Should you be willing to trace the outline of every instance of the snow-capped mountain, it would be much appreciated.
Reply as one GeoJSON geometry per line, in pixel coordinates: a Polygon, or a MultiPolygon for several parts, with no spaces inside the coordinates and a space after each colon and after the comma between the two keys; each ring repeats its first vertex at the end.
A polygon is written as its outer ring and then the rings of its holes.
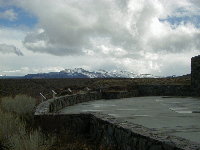
{"type": "Polygon", "coordinates": [[[150,74],[136,74],[131,72],[125,71],[116,71],[118,70],[110,71],[101,70],[95,71],[90,71],[80,68],[77,68],[73,69],[66,69],[59,72],[42,73],[34,74],[29,74],[24,76],[24,78],[159,78],[155,76],[154,76],[150,74]]]}

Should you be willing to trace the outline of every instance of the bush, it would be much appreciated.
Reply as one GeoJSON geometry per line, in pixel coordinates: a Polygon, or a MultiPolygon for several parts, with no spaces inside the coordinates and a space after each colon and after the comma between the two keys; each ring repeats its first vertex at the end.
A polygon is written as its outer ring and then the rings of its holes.
{"type": "Polygon", "coordinates": [[[21,116],[25,115],[26,114],[33,114],[34,112],[34,108],[36,104],[36,100],[33,98],[29,97],[25,95],[17,95],[15,98],[9,97],[2,98],[1,103],[2,109],[7,112],[12,112],[17,114],[21,116]]]}
{"type": "Polygon", "coordinates": [[[49,149],[49,148],[52,144],[53,146],[54,140],[55,139],[51,138],[46,139],[46,137],[38,131],[33,131],[28,134],[22,135],[18,136],[20,135],[15,135],[10,138],[11,148],[11,150],[45,150],[49,149]]]}
{"type": "Polygon", "coordinates": [[[54,138],[48,138],[39,131],[40,130],[30,131],[26,130],[26,126],[24,122],[21,121],[19,117],[10,113],[4,112],[0,110],[0,150],[2,146],[2,148],[12,150],[45,150],[49,148],[54,142],[54,138]]]}
{"type": "Polygon", "coordinates": [[[5,147],[9,147],[8,141],[12,136],[17,135],[21,135],[26,133],[25,128],[25,124],[21,123],[21,119],[20,121],[19,117],[15,116],[14,115],[9,113],[4,113],[1,109],[0,112],[0,140],[2,144],[0,145],[3,145],[5,147]]]}
{"type": "Polygon", "coordinates": [[[14,115],[9,113],[5,113],[0,110],[0,140],[4,140],[9,139],[12,135],[17,134],[24,134],[25,132],[25,127],[23,123],[21,123],[21,119],[20,121],[19,117],[15,116],[14,115]]]}
{"type": "Polygon", "coordinates": [[[47,150],[54,142],[54,138],[48,138],[39,131],[41,130],[33,130],[31,127],[33,126],[26,126],[28,125],[33,125],[28,123],[33,120],[33,116],[35,105],[35,99],[32,98],[24,95],[19,95],[14,98],[8,97],[6,97],[1,99],[0,115],[0,149],[17,150],[47,150]]]}

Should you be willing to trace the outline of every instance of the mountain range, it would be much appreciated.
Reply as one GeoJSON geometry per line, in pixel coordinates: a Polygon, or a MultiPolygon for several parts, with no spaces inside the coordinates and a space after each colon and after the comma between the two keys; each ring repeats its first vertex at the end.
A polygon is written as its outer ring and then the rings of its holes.
{"type": "Polygon", "coordinates": [[[40,73],[36,74],[28,74],[23,77],[24,78],[28,79],[45,78],[159,78],[158,76],[154,76],[150,74],[136,74],[131,72],[125,71],[108,71],[102,70],[94,71],[90,71],[80,68],[77,68],[73,69],[66,69],[59,72],[40,73]]]}

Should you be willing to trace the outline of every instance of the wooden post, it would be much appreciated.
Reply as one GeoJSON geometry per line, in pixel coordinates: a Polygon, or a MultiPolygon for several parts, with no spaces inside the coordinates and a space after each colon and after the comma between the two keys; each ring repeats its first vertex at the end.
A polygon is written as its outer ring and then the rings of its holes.
{"type": "Polygon", "coordinates": [[[40,93],[42,100],[43,103],[44,101],[45,99],[46,101],[46,97],[41,93],[40,93]]]}
{"type": "Polygon", "coordinates": [[[55,95],[57,94],[53,89],[52,91],[53,95],[53,100],[56,96],[55,95]]]}

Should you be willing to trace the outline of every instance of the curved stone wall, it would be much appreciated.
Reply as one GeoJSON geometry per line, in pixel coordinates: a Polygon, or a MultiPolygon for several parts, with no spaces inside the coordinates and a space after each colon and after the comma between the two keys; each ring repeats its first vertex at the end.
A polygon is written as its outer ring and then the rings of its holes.
{"type": "Polygon", "coordinates": [[[135,124],[126,122],[122,122],[110,116],[102,114],[97,113],[83,114],[78,114],[64,115],[56,114],[56,112],[65,107],[73,105],[79,103],[93,100],[102,99],[122,98],[135,96],[139,95],[146,96],[156,96],[160,95],[165,96],[194,96],[192,95],[200,96],[200,56],[192,57],[191,82],[191,86],[185,85],[138,85],[138,91],[126,92],[107,92],[102,93],[98,92],[92,92],[83,94],[69,95],[49,100],[39,105],[36,110],[35,115],[35,119],[39,126],[40,125],[43,130],[49,131],[53,131],[59,134],[65,134],[67,130],[71,130],[75,134],[81,134],[86,136],[90,138],[97,146],[97,150],[104,148],[109,148],[112,150],[200,150],[200,144],[194,143],[188,140],[181,138],[173,136],[166,135],[162,135],[140,125],[135,124]]]}
{"type": "Polygon", "coordinates": [[[89,101],[93,100],[104,99],[115,99],[126,98],[136,96],[138,96],[138,91],[134,90],[136,91],[129,91],[131,92],[126,91],[120,92],[90,92],[82,94],[76,94],[63,96],[52,99],[50,99],[42,103],[38,106],[37,107],[35,114],[36,115],[40,115],[52,113],[55,113],[62,109],[62,108],[80,103],[89,101]]]}
{"type": "Polygon", "coordinates": [[[94,113],[92,115],[91,113],[90,130],[90,135],[95,141],[95,138],[98,146],[98,144],[106,148],[109,147],[114,150],[199,150],[200,148],[200,144],[194,143],[182,138],[161,134],[157,132],[137,124],[136,124],[120,121],[113,117],[104,114],[94,113]]]}
{"type": "Polygon", "coordinates": [[[46,114],[55,113],[65,107],[73,105],[80,103],[89,101],[94,100],[102,99],[102,94],[99,92],[87,92],[89,93],[80,94],[76,94],[63,96],[52,99],[50,99],[38,105],[37,108],[35,112],[35,115],[41,115],[46,114]]]}
{"type": "Polygon", "coordinates": [[[73,131],[74,136],[79,135],[89,139],[91,141],[96,145],[96,150],[104,149],[117,150],[200,150],[200,145],[179,137],[172,136],[161,134],[157,132],[139,125],[131,123],[119,121],[113,117],[109,116],[105,114],[94,113],[82,114],[61,115],[57,114],[51,115],[52,114],[40,115],[36,115],[35,118],[40,127],[47,132],[53,132],[59,134],[64,135],[70,131],[73,131]]]}
{"type": "MultiPolygon", "coordinates": [[[[51,132],[64,135],[71,131],[75,135],[80,135],[84,136],[97,145],[96,150],[100,150],[102,148],[108,148],[111,150],[200,150],[200,145],[185,139],[173,136],[165,135],[158,133],[152,130],[136,124],[125,122],[120,121],[115,118],[105,114],[96,113],[74,114],[67,115],[59,114],[55,113],[64,107],[70,106],[79,103],[102,98],[102,93],[96,92],[92,92],[90,93],[64,96],[55,99],[51,99],[39,105],[35,113],[35,121],[44,131],[51,132]]],[[[132,95],[131,93],[128,93],[123,96],[132,95]]]]}

